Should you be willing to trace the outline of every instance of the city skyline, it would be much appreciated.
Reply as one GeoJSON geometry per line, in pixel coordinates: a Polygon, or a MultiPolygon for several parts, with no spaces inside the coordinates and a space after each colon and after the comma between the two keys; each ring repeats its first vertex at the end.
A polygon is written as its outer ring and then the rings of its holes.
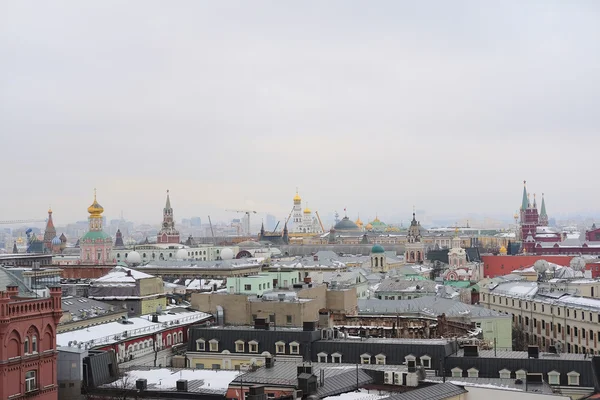
{"type": "Polygon", "coordinates": [[[180,2],[178,7],[165,7],[159,2],[39,3],[23,2],[3,3],[0,21],[0,130],[5,151],[4,192],[0,220],[44,217],[49,204],[64,221],[84,220],[95,189],[108,215],[117,216],[122,212],[133,221],[159,221],[166,189],[171,189],[176,219],[210,215],[223,220],[237,217],[224,209],[256,209],[282,218],[288,215],[296,186],[309,206],[324,214],[347,208],[350,218],[411,214],[413,206],[437,214],[513,215],[519,206],[520,182],[526,178],[530,192],[545,193],[550,216],[574,213],[597,215],[600,209],[590,200],[599,196],[600,188],[587,182],[586,174],[595,171],[600,85],[595,38],[600,34],[597,18],[600,8],[596,2],[501,3],[492,5],[473,2],[436,3],[436,8],[423,4],[384,2],[367,13],[359,2],[340,2],[288,4],[267,1],[268,7],[180,2]]]}

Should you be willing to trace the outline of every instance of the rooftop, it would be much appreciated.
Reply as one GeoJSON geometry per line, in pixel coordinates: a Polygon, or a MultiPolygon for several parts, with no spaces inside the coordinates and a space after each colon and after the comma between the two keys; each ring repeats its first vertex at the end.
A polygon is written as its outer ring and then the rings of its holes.
{"type": "Polygon", "coordinates": [[[152,322],[151,314],[149,315],[128,319],[126,324],[119,322],[112,322],[57,334],[56,341],[58,346],[65,346],[82,344],[91,348],[101,345],[112,344],[131,337],[147,335],[150,333],[160,331],[168,327],[189,324],[193,322],[211,319],[212,315],[206,313],[184,309],[170,309],[168,313],[159,315],[159,323],[152,322]]]}
{"type": "Polygon", "coordinates": [[[400,300],[358,299],[359,314],[390,314],[417,313],[434,317],[444,314],[449,318],[456,317],[463,317],[482,318],[491,317],[495,318],[504,317],[509,317],[504,314],[480,306],[470,305],[450,299],[443,298],[435,296],[425,296],[409,300],[400,300]]]}
{"type": "MultiPolygon", "coordinates": [[[[188,381],[188,392],[195,393],[210,393],[225,394],[228,388],[230,382],[240,375],[240,371],[220,370],[194,369],[169,369],[165,368],[153,369],[140,369],[131,370],[124,372],[127,384],[129,389],[135,389],[136,380],[141,379],[147,379],[147,391],[176,391],[176,385],[178,380],[182,379],[188,381]]],[[[103,385],[102,388],[109,388],[114,387],[115,383],[103,385]]]]}

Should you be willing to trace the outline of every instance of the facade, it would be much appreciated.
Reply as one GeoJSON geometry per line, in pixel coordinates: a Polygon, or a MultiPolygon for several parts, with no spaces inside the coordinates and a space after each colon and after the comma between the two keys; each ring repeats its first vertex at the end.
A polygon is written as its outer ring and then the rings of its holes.
{"type": "Polygon", "coordinates": [[[19,286],[6,286],[6,290],[0,293],[0,336],[4,344],[0,347],[0,399],[26,399],[53,400],[58,398],[57,385],[57,369],[56,328],[62,315],[60,302],[61,294],[60,288],[52,287],[50,291],[50,298],[23,297],[19,296],[19,286]]]}
{"type": "Polygon", "coordinates": [[[437,291],[436,289],[437,285],[434,281],[426,280],[403,280],[396,278],[389,278],[381,281],[374,294],[376,299],[385,300],[408,300],[425,296],[435,296],[437,291]]]}
{"type": "Polygon", "coordinates": [[[539,260],[545,260],[551,263],[563,266],[569,266],[573,256],[571,255],[552,255],[548,256],[534,255],[518,255],[508,256],[482,255],[481,260],[483,265],[482,278],[487,277],[492,278],[508,274],[515,270],[529,267],[539,260]]]}
{"type": "MultiPolygon", "coordinates": [[[[48,211],[48,218],[45,229],[44,234],[43,241],[44,253],[54,253],[53,248],[53,241],[56,237],[56,230],[53,223],[52,215],[52,211],[50,208],[48,211]]],[[[58,244],[60,245],[60,239],[58,244]]]]}
{"type": "Polygon", "coordinates": [[[179,231],[175,230],[175,225],[173,217],[173,210],[171,206],[169,192],[167,189],[167,197],[165,207],[163,210],[163,220],[161,228],[157,235],[157,243],[162,244],[180,244],[180,238],[179,231]]]}
{"type": "Polygon", "coordinates": [[[80,256],[80,260],[81,264],[88,264],[105,265],[115,263],[111,257],[112,239],[108,234],[103,231],[103,219],[102,214],[104,210],[102,206],[96,201],[96,193],[94,193],[94,200],[91,206],[87,210],[90,215],[88,219],[89,223],[89,231],[78,241],[81,249],[80,256]]]}
{"type": "MultiPolygon", "coordinates": [[[[598,327],[600,320],[600,299],[581,297],[569,293],[565,288],[540,287],[537,282],[506,282],[481,288],[481,304],[488,308],[511,316],[514,325],[523,332],[523,343],[535,345],[546,351],[553,345],[560,352],[580,354],[600,355],[600,331],[598,327]]],[[[597,297],[599,293],[600,284],[596,284],[588,289],[597,297]]],[[[569,284],[568,288],[572,290],[576,284],[569,284]]]]}
{"type": "Polygon", "coordinates": [[[422,241],[421,231],[421,227],[420,223],[416,219],[414,211],[413,213],[413,218],[407,234],[407,241],[405,247],[405,261],[408,263],[423,263],[425,259],[425,247],[422,241]]]}

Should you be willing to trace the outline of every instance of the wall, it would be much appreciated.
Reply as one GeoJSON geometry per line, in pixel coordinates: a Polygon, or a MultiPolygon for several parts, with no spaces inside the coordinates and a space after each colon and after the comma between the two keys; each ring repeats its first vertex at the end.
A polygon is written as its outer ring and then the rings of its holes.
{"type": "MultiPolygon", "coordinates": [[[[479,400],[483,399],[490,400],[505,400],[507,397],[507,391],[501,389],[497,389],[477,387],[469,387],[464,388],[469,392],[462,395],[461,399],[470,400],[479,400]]],[[[570,397],[566,396],[562,396],[555,394],[542,394],[538,392],[534,393],[530,393],[519,391],[509,391],[511,400],[570,400],[570,397]]]]}
{"type": "Polygon", "coordinates": [[[333,312],[341,312],[346,314],[353,315],[357,312],[358,309],[356,292],[356,288],[352,288],[339,290],[330,290],[326,292],[326,305],[325,307],[333,312]]]}
{"type": "Polygon", "coordinates": [[[160,297],[153,299],[145,299],[141,301],[141,315],[145,315],[149,314],[156,313],[159,306],[164,310],[167,304],[167,297],[160,297]]]}
{"type": "Polygon", "coordinates": [[[64,278],[79,279],[96,279],[101,277],[109,273],[114,267],[114,265],[100,266],[70,266],[60,265],[62,272],[61,276],[64,278]]]}
{"type": "Polygon", "coordinates": [[[244,294],[261,296],[266,292],[273,291],[273,282],[271,277],[260,274],[261,275],[256,275],[244,277],[233,277],[227,279],[227,289],[228,293],[244,294]]]}
{"type": "Polygon", "coordinates": [[[81,391],[83,376],[83,360],[88,354],[87,350],[83,350],[78,348],[60,348],[58,355],[57,367],[58,375],[58,383],[59,387],[58,392],[58,398],[61,400],[77,400],[81,399],[81,391]]]}
{"type": "Polygon", "coordinates": [[[92,318],[85,319],[77,321],[71,321],[71,314],[67,312],[63,314],[63,316],[58,327],[58,333],[66,332],[67,331],[80,329],[89,326],[96,325],[119,320],[124,316],[127,316],[127,311],[122,309],[114,312],[105,314],[92,318]]]}
{"type": "Polygon", "coordinates": [[[471,318],[471,321],[479,324],[483,332],[483,339],[493,346],[495,338],[496,340],[496,346],[497,350],[512,350],[512,320],[508,315],[496,318],[471,318]]]}
{"type": "Polygon", "coordinates": [[[545,256],[529,255],[503,256],[483,255],[481,257],[483,265],[483,277],[494,277],[508,274],[512,271],[516,269],[532,266],[536,261],[542,259],[563,266],[568,266],[573,256],[545,256]]]}
{"type": "Polygon", "coordinates": [[[146,278],[138,280],[139,290],[139,296],[146,296],[158,294],[164,294],[164,284],[162,279],[157,277],[151,278],[146,278]]]}

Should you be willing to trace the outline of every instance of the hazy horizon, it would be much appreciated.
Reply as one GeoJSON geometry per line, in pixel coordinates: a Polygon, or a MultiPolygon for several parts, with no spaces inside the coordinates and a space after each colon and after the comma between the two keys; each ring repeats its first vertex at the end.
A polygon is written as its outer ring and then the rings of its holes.
{"type": "Polygon", "coordinates": [[[297,186],[308,207],[324,215],[347,209],[351,219],[400,216],[406,224],[414,206],[430,215],[513,215],[520,204],[523,179],[531,193],[545,193],[549,217],[568,214],[599,215],[600,188],[593,183],[599,136],[600,73],[596,38],[600,37],[600,3],[591,1],[417,2],[382,1],[375,3],[348,1],[285,3],[274,1],[253,2],[135,1],[124,2],[8,1],[0,3],[0,136],[3,147],[4,177],[0,220],[44,218],[50,205],[58,221],[86,220],[95,189],[109,219],[117,218],[122,211],[127,219],[159,224],[168,188],[177,221],[194,215],[222,220],[238,217],[224,209],[252,209],[284,218],[289,213],[297,186]]]}

